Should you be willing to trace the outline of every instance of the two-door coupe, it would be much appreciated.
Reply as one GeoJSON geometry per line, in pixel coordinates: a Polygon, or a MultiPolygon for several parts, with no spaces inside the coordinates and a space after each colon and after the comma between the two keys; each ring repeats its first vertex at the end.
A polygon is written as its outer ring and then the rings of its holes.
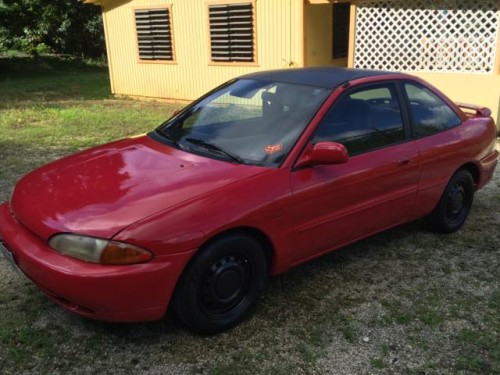
{"type": "Polygon", "coordinates": [[[451,233],[462,226],[471,208],[474,193],[491,179],[499,156],[495,149],[496,129],[488,109],[469,105],[456,105],[435,88],[417,78],[405,74],[363,70],[326,68],[305,68],[254,73],[231,80],[196,101],[147,135],[121,140],[69,156],[31,172],[18,182],[10,200],[0,206],[0,250],[54,301],[71,311],[90,318],[119,322],[159,320],[170,307],[176,316],[193,331],[213,333],[239,324],[257,302],[269,275],[273,275],[367,236],[425,216],[432,230],[451,233]]]}

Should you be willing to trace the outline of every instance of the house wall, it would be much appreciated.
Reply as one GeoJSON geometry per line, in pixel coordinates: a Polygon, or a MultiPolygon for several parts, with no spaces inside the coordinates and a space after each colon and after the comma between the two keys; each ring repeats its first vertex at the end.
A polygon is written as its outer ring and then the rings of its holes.
{"type": "Polygon", "coordinates": [[[305,29],[305,65],[310,66],[314,66],[329,65],[331,59],[332,31],[332,13],[330,4],[312,5],[308,3],[305,7],[305,24],[307,25],[305,29]]]}
{"type": "MultiPolygon", "coordinates": [[[[215,64],[210,62],[210,50],[207,5],[214,1],[190,0],[102,0],[103,12],[113,93],[127,95],[192,100],[218,85],[236,76],[260,70],[303,65],[303,4],[301,0],[255,0],[256,62],[248,64],[241,63],[215,64]],[[133,9],[137,7],[157,6],[162,4],[171,5],[175,62],[163,63],[138,61],[135,24],[133,9]]],[[[225,4],[230,1],[218,1],[225,4]]]]}
{"type": "MultiPolygon", "coordinates": [[[[233,77],[259,70],[281,68],[291,66],[345,66],[346,60],[331,60],[332,34],[332,3],[313,4],[299,0],[255,0],[256,64],[214,64],[210,62],[208,19],[207,5],[215,0],[101,0],[106,35],[112,92],[116,94],[149,97],[191,100],[233,77]],[[142,62],[138,59],[133,9],[137,7],[154,7],[162,4],[171,6],[175,63],[142,62]]],[[[497,42],[496,72],[485,74],[410,72],[431,82],[454,100],[487,106],[492,109],[495,120],[500,127],[500,42],[497,42]]],[[[351,8],[351,34],[355,34],[356,1],[351,8]]],[[[352,67],[354,58],[355,38],[351,35],[350,54],[352,67]]],[[[216,1],[228,2],[233,0],[216,1]]]]}

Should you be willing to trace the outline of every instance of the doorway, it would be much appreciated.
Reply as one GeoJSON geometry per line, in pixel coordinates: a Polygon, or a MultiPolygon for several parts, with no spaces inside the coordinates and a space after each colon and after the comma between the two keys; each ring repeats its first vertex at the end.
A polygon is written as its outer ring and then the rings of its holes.
{"type": "Polygon", "coordinates": [[[305,66],[333,66],[346,67],[348,64],[349,46],[349,38],[351,14],[351,2],[339,2],[341,3],[327,4],[306,3],[305,8],[305,66]]]}

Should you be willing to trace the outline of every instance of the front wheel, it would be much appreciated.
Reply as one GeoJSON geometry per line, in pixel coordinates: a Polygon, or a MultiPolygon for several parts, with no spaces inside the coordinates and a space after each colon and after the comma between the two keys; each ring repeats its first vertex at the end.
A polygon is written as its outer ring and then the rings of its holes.
{"type": "Polygon", "coordinates": [[[242,321],[257,302],[264,288],[267,277],[267,264],[263,249],[259,242],[254,238],[240,234],[229,234],[215,240],[202,248],[183,273],[176,288],[173,301],[173,309],[177,318],[193,331],[201,333],[214,333],[228,329],[236,325],[242,321]]]}
{"type": "Polygon", "coordinates": [[[432,213],[426,219],[431,230],[440,233],[450,233],[458,230],[464,223],[471,209],[474,195],[474,181],[470,172],[466,170],[460,170],[453,175],[445,189],[438,204],[432,213]]]}

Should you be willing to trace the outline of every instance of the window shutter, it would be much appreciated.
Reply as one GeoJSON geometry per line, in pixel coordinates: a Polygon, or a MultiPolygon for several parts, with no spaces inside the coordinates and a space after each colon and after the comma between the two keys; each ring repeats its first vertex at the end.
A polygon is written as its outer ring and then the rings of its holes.
{"type": "Polygon", "coordinates": [[[168,8],[163,8],[159,9],[135,9],[135,18],[139,52],[139,58],[142,60],[162,60],[173,61],[172,33],[171,28],[170,12],[168,8]]]}
{"type": "Polygon", "coordinates": [[[253,7],[252,3],[245,3],[243,4],[217,5],[209,6],[210,37],[211,45],[211,60],[217,62],[254,62],[254,36],[253,7]]]}

